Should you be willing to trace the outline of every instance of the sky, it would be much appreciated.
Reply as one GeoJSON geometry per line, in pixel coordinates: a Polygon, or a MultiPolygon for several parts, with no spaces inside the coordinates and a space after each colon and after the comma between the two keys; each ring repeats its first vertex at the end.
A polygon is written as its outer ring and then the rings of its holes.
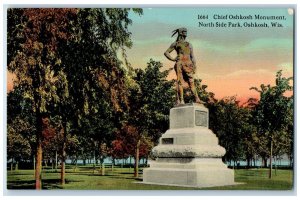
{"type": "MultiPolygon", "coordinates": [[[[132,20],[132,25],[128,28],[132,35],[133,47],[127,50],[128,59],[134,68],[145,68],[150,58],[163,63],[164,69],[168,69],[174,66],[174,62],[170,61],[164,57],[164,53],[169,46],[176,40],[176,36],[172,37],[172,31],[181,27],[186,27],[188,31],[187,41],[191,43],[193,47],[197,65],[195,77],[202,79],[202,83],[208,86],[207,91],[214,93],[216,98],[220,99],[229,96],[236,96],[240,101],[245,101],[250,97],[258,97],[258,92],[248,89],[254,86],[258,87],[262,84],[269,84],[274,85],[276,72],[283,69],[283,75],[289,77],[293,75],[293,10],[288,7],[252,7],[243,8],[241,7],[201,7],[195,8],[187,7],[159,8],[155,7],[153,8],[143,8],[143,15],[140,16],[132,12],[128,15],[132,20]],[[285,20],[255,20],[255,15],[266,16],[283,16],[285,20]],[[251,23],[267,23],[269,27],[243,27],[244,22],[251,23]],[[232,23],[240,23],[241,27],[216,27],[216,22],[225,24],[232,23]],[[199,27],[199,21],[206,24],[213,23],[215,27],[199,27]],[[245,16],[251,16],[253,19],[229,19],[233,17],[240,17],[240,15],[245,16]],[[276,22],[282,24],[282,27],[271,27],[271,22],[276,22]],[[209,19],[198,19],[198,15],[203,16],[209,19]],[[228,18],[226,19],[214,19],[214,15],[220,18],[228,18]]],[[[7,72],[7,90],[12,90],[12,75],[7,72]]],[[[169,79],[177,78],[174,69],[169,75],[169,79]]],[[[172,52],[172,56],[176,56],[176,52],[172,52]]]]}
{"type": "MultiPolygon", "coordinates": [[[[259,7],[251,8],[229,7],[221,8],[215,7],[181,8],[144,8],[142,16],[132,13],[129,15],[133,22],[129,29],[132,33],[133,48],[127,50],[129,60],[134,68],[144,68],[152,57],[155,61],[162,61],[165,70],[174,66],[174,62],[170,61],[164,57],[164,53],[169,46],[176,40],[176,36],[172,37],[172,31],[181,27],[186,27],[188,32],[186,40],[190,42],[194,49],[194,54],[196,58],[197,67],[195,78],[200,78],[204,84],[208,86],[207,90],[214,93],[216,98],[220,99],[229,96],[236,96],[239,100],[244,101],[251,97],[258,97],[258,92],[248,89],[254,86],[258,87],[262,84],[275,84],[275,75],[278,70],[283,70],[283,75],[288,77],[293,76],[293,10],[288,7],[265,8],[259,7]],[[254,15],[267,16],[279,16],[284,19],[264,20],[256,20],[254,15]],[[266,23],[269,27],[244,27],[244,22],[251,23],[266,23]],[[240,23],[241,27],[216,27],[217,22],[226,24],[231,23],[240,23]],[[199,27],[199,22],[208,23],[213,23],[215,27],[199,27]],[[241,16],[251,16],[253,19],[231,19],[241,16]],[[271,23],[276,22],[282,24],[282,27],[271,27],[271,23]],[[203,15],[209,19],[198,19],[198,15],[203,15]],[[213,19],[216,14],[218,19],[213,19]]],[[[174,70],[168,78],[177,78],[174,70]]],[[[173,52],[174,58],[177,54],[173,52]]]]}

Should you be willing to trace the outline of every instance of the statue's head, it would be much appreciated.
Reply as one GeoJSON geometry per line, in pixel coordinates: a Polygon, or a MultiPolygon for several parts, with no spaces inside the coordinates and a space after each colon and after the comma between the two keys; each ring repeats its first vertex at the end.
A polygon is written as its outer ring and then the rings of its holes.
{"type": "Polygon", "coordinates": [[[172,37],[177,33],[178,33],[178,37],[184,37],[184,39],[187,35],[187,29],[183,27],[181,28],[179,28],[173,31],[172,37]]]}

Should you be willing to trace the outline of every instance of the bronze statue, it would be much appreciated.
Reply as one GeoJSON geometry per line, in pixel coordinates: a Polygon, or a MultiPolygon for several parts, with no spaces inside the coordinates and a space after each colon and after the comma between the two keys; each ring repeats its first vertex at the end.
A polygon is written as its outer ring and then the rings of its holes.
{"type": "Polygon", "coordinates": [[[180,28],[175,30],[174,29],[172,37],[177,33],[178,35],[176,41],[168,48],[164,54],[169,60],[176,62],[174,67],[177,77],[177,105],[181,104],[185,104],[183,96],[183,81],[189,82],[188,83],[188,84],[195,98],[195,102],[200,104],[203,103],[199,98],[195,87],[193,74],[194,75],[196,69],[196,65],[195,58],[194,58],[192,45],[184,39],[187,37],[187,29],[185,28],[180,28]],[[170,54],[173,50],[176,50],[177,54],[177,58],[172,58],[170,54]]]}

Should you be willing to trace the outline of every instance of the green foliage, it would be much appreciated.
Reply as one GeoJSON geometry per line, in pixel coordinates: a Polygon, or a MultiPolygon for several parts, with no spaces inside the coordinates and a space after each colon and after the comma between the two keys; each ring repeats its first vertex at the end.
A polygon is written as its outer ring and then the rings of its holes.
{"type": "Polygon", "coordinates": [[[65,63],[64,72],[66,73],[69,86],[69,91],[72,98],[72,104],[76,106],[75,112],[79,119],[85,115],[92,114],[97,114],[98,110],[97,106],[100,98],[104,100],[117,111],[122,111],[126,105],[126,91],[124,87],[125,70],[121,67],[121,62],[117,55],[117,51],[131,46],[130,32],[128,30],[128,25],[132,24],[128,16],[129,9],[79,9],[78,14],[72,25],[72,34],[75,38],[67,44],[60,46],[60,52],[62,56],[62,62],[65,63]],[[72,49],[72,51],[65,51],[68,49],[72,49]]]}
{"type": "Polygon", "coordinates": [[[32,110],[32,105],[31,101],[27,99],[22,96],[22,90],[17,87],[7,95],[7,101],[8,102],[7,109],[8,114],[7,119],[7,152],[8,158],[14,158],[18,160],[24,159],[28,159],[34,152],[35,142],[35,136],[36,130],[34,124],[35,120],[35,116],[32,110]]]}
{"type": "Polygon", "coordinates": [[[171,69],[167,70],[161,72],[162,64],[151,59],[147,66],[145,70],[140,69],[136,69],[134,74],[132,78],[136,85],[132,86],[129,91],[129,100],[128,123],[133,125],[138,128],[139,134],[146,135],[152,138],[154,142],[168,129],[169,113],[169,109],[173,106],[173,102],[175,102],[175,92],[173,88],[173,81],[167,81],[166,78],[168,74],[171,69]]]}
{"type": "MultiPolygon", "coordinates": [[[[85,152],[83,156],[94,155],[100,158],[107,156],[107,152],[103,150],[103,146],[110,148],[113,137],[116,127],[120,127],[118,117],[122,117],[122,113],[127,107],[127,95],[125,81],[125,70],[122,66],[121,60],[117,55],[117,51],[122,51],[123,58],[126,56],[125,47],[131,48],[131,34],[128,30],[128,26],[132,23],[128,16],[129,9],[104,9],[79,9],[78,13],[72,22],[71,34],[73,39],[61,45],[58,50],[61,57],[62,70],[66,76],[69,97],[58,104],[57,109],[62,121],[67,122],[71,127],[68,132],[77,136],[81,143],[87,142],[89,145],[83,145],[80,151],[85,152]]],[[[142,10],[136,10],[138,13],[142,10]]]]}
{"type": "Polygon", "coordinates": [[[19,133],[20,129],[15,129],[17,128],[13,126],[16,124],[18,125],[22,125],[26,126],[27,124],[19,118],[15,120],[19,122],[14,122],[14,123],[8,126],[7,135],[7,157],[8,159],[12,158],[16,160],[26,159],[30,158],[31,152],[31,147],[29,141],[21,134],[19,133]]]}
{"type": "Polygon", "coordinates": [[[52,101],[57,102],[61,99],[57,94],[57,90],[56,85],[60,78],[54,70],[55,66],[60,65],[60,59],[57,52],[58,43],[68,40],[70,36],[67,31],[67,25],[68,20],[66,16],[76,14],[76,9],[8,9],[8,52],[9,61],[8,70],[16,75],[17,79],[15,85],[23,88],[24,97],[31,99],[33,102],[33,111],[41,113],[47,113],[47,107],[52,101]]]}
{"type": "Polygon", "coordinates": [[[264,142],[264,145],[261,145],[266,153],[270,154],[270,151],[266,150],[269,148],[270,141],[274,141],[274,151],[275,155],[282,154],[283,147],[289,147],[292,139],[293,131],[291,127],[293,126],[293,96],[286,96],[285,93],[294,89],[290,84],[292,77],[288,78],[282,77],[282,72],[278,71],[276,75],[276,85],[274,86],[266,85],[262,84],[259,89],[254,87],[250,88],[257,91],[260,95],[260,99],[255,107],[253,113],[254,118],[255,116],[254,122],[258,129],[258,136],[260,140],[264,142]]]}
{"type": "Polygon", "coordinates": [[[226,149],[226,153],[224,159],[228,161],[232,160],[236,161],[242,159],[245,153],[245,138],[252,134],[252,128],[250,125],[249,120],[251,117],[249,110],[241,107],[237,104],[239,103],[236,99],[236,97],[229,97],[231,98],[226,98],[219,101],[212,102],[208,104],[210,112],[210,117],[209,119],[210,123],[210,127],[217,136],[219,140],[220,145],[226,149]]]}
{"type": "Polygon", "coordinates": [[[128,90],[128,108],[125,113],[122,126],[116,133],[116,138],[113,142],[113,148],[112,157],[124,158],[130,155],[136,156],[136,151],[139,151],[139,156],[148,157],[151,149],[163,132],[164,133],[168,128],[169,114],[169,110],[173,105],[175,97],[175,91],[173,88],[174,82],[166,79],[170,70],[161,71],[162,64],[151,59],[145,69],[135,69],[127,78],[126,82],[128,90]]]}

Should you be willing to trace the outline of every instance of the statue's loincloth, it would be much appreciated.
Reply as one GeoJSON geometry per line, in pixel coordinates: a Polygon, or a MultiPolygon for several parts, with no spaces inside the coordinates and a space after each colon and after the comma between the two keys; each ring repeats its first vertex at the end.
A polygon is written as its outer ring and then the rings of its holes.
{"type": "Polygon", "coordinates": [[[182,60],[178,60],[180,61],[177,61],[174,67],[175,70],[177,75],[177,79],[181,81],[181,75],[184,80],[185,81],[189,81],[189,82],[193,81],[194,70],[194,66],[191,60],[185,60],[187,61],[182,60]]]}

